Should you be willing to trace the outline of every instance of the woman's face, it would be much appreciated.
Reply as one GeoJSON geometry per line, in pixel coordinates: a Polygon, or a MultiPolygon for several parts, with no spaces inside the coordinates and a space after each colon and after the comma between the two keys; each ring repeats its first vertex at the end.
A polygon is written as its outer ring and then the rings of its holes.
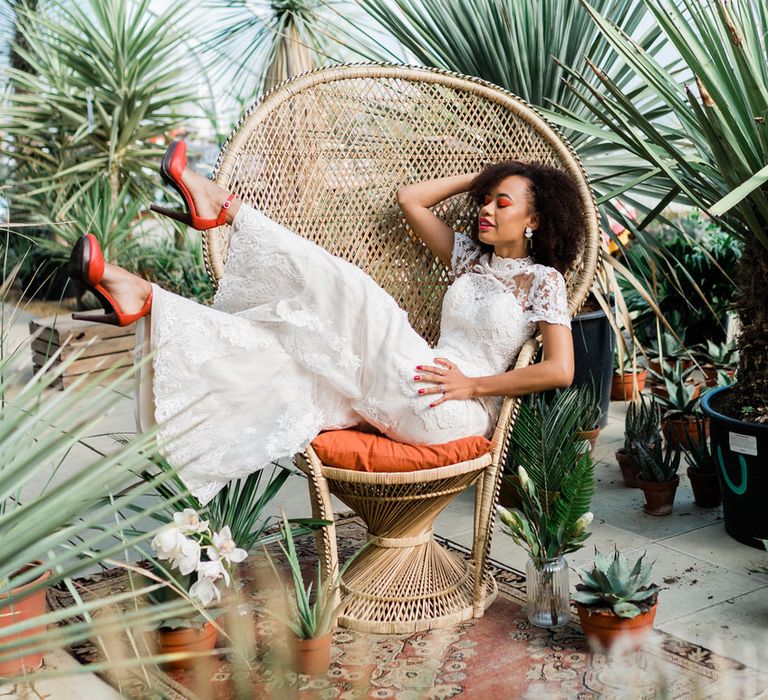
{"type": "Polygon", "coordinates": [[[513,175],[498,182],[485,196],[478,215],[478,237],[481,242],[494,246],[496,254],[505,257],[519,257],[527,255],[527,247],[524,235],[526,226],[534,230],[538,225],[538,216],[529,209],[529,180],[523,176],[513,175]]]}

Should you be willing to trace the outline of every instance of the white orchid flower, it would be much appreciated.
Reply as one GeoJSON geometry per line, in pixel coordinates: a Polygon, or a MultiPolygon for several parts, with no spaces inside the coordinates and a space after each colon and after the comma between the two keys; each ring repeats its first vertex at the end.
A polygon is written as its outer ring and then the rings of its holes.
{"type": "Polygon", "coordinates": [[[183,540],[181,547],[177,550],[176,555],[172,561],[172,566],[177,567],[182,575],[186,575],[196,571],[200,563],[201,549],[200,544],[196,541],[182,536],[183,540]]]}
{"type": "Polygon", "coordinates": [[[247,552],[243,549],[237,547],[233,540],[229,526],[225,526],[220,532],[213,534],[213,546],[209,546],[207,549],[208,558],[212,561],[217,561],[222,558],[230,563],[238,563],[244,560],[247,556],[247,552]]]}
{"type": "Polygon", "coordinates": [[[156,555],[159,560],[173,560],[177,557],[186,538],[175,524],[168,524],[159,530],[151,542],[151,546],[156,555]]]}
{"type": "Polygon", "coordinates": [[[230,582],[230,576],[222,560],[215,560],[213,561],[202,561],[198,564],[197,571],[199,576],[208,578],[214,581],[223,576],[223,577],[227,586],[230,582]]]}
{"type": "Polygon", "coordinates": [[[173,514],[174,523],[182,533],[187,534],[201,533],[208,529],[208,521],[201,520],[197,512],[191,508],[186,508],[181,512],[177,512],[173,514]]]}
{"type": "Polygon", "coordinates": [[[197,598],[205,608],[215,599],[220,603],[221,597],[220,592],[212,579],[202,576],[190,587],[189,593],[190,597],[197,598]]]}

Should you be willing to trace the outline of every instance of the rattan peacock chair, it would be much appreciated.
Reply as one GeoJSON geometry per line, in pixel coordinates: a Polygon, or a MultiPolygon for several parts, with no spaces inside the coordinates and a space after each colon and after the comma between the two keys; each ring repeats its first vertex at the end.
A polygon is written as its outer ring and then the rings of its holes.
{"type": "MultiPolygon", "coordinates": [[[[395,193],[400,185],[442,176],[479,170],[487,163],[514,158],[542,162],[565,170],[579,185],[584,213],[584,246],[578,262],[567,275],[571,316],[579,309],[587,295],[596,270],[599,248],[596,204],[585,173],[577,157],[557,130],[527,103],[508,92],[481,80],[439,70],[382,64],[358,64],[319,69],[291,79],[265,94],[247,111],[223,147],[215,169],[215,181],[283,225],[365,270],[407,310],[412,325],[432,346],[438,341],[441,300],[450,281],[449,272],[412,233],[396,202],[395,193]]],[[[482,615],[498,591],[486,565],[502,471],[518,401],[505,399],[488,455],[468,462],[409,473],[374,473],[351,471],[324,465],[311,446],[294,461],[308,477],[314,517],[333,520],[331,493],[352,508],[368,525],[370,545],[345,573],[342,584],[345,605],[338,624],[369,633],[407,633],[449,625],[482,615]],[[434,541],[433,519],[454,497],[475,483],[474,544],[469,564],[434,541]]],[[[206,267],[215,283],[222,275],[227,255],[229,227],[209,231],[204,238],[206,267]]],[[[439,204],[439,215],[456,230],[466,230],[473,218],[473,204],[465,194],[439,204]]],[[[318,532],[318,551],[327,576],[339,569],[334,525],[318,532]]],[[[515,368],[532,362],[540,340],[532,338],[520,351],[515,368]]]]}

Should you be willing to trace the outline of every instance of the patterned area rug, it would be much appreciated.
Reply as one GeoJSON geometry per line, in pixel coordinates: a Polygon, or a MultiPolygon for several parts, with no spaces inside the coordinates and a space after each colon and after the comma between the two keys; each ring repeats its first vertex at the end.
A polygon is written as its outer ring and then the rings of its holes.
{"type": "MultiPolygon", "coordinates": [[[[200,660],[193,671],[128,671],[118,678],[106,671],[102,674],[127,697],[152,698],[306,698],[438,700],[458,697],[492,699],[500,698],[768,698],[768,676],[693,644],[658,632],[643,651],[615,658],[589,652],[574,612],[572,623],[551,632],[530,625],[523,609],[525,597],[524,576],[495,561],[491,563],[499,588],[499,596],[483,617],[448,629],[408,635],[370,635],[337,628],[334,633],[331,668],[325,677],[313,679],[286,671],[286,655],[278,633],[279,623],[262,612],[266,600],[251,578],[243,582],[256,616],[256,652],[249,671],[229,660],[226,653],[200,660]]],[[[79,580],[80,590],[97,597],[127,589],[127,575],[121,570],[111,570],[103,574],[79,580]]],[[[358,549],[365,540],[365,528],[357,517],[341,517],[337,531],[341,558],[358,549]]],[[[94,663],[102,658],[99,648],[88,641],[69,650],[83,663],[94,663]]],[[[299,553],[310,569],[315,558],[314,537],[299,539],[299,553]]],[[[68,591],[55,589],[49,596],[53,609],[72,604],[68,591]]],[[[449,541],[443,543],[467,557],[468,552],[449,541]]]]}

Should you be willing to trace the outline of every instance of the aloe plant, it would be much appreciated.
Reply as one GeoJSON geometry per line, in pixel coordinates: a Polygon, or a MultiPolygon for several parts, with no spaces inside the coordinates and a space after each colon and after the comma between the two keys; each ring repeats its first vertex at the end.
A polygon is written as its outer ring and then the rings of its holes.
{"type": "Polygon", "coordinates": [[[660,444],[662,439],[661,426],[661,412],[654,396],[648,398],[641,394],[638,400],[632,402],[628,405],[625,420],[625,441],[624,448],[628,456],[634,460],[640,445],[650,447],[656,444],[660,444]]]}
{"type": "Polygon", "coordinates": [[[715,474],[717,470],[717,464],[714,456],[711,451],[707,436],[707,432],[703,421],[697,421],[696,425],[697,429],[697,435],[695,439],[690,438],[687,432],[682,434],[681,438],[684,458],[692,471],[704,474],[715,474]]]}
{"type": "Polygon", "coordinates": [[[659,373],[649,370],[653,376],[663,381],[667,395],[655,394],[655,401],[664,412],[664,417],[680,417],[693,415],[703,395],[709,391],[709,387],[702,387],[688,381],[695,369],[694,365],[686,369],[681,360],[677,359],[673,364],[662,365],[662,372],[659,373]]]}
{"type": "Polygon", "coordinates": [[[624,556],[615,547],[613,559],[601,553],[595,548],[595,559],[592,569],[579,572],[581,583],[577,584],[572,599],[588,608],[610,610],[617,616],[630,619],[649,610],[656,602],[660,588],[651,583],[652,571],[652,563],[645,562],[646,552],[631,565],[624,556]]]}
{"type": "Polygon", "coordinates": [[[672,481],[676,477],[681,457],[681,444],[667,441],[662,444],[660,441],[650,444],[634,444],[632,459],[638,470],[640,479],[645,481],[660,482],[672,481]]]}
{"type": "MultiPolygon", "coordinates": [[[[343,574],[362,550],[349,558],[339,572],[332,578],[323,578],[321,571],[322,567],[318,564],[316,581],[305,586],[291,526],[284,512],[282,516],[281,530],[285,544],[279,543],[280,548],[287,560],[293,584],[292,590],[284,589],[288,617],[268,607],[266,612],[282,622],[300,639],[310,639],[322,636],[331,630],[343,605],[339,600],[339,591],[343,574]],[[314,584],[314,600],[312,600],[312,590],[314,584]]],[[[281,580],[273,558],[265,548],[264,553],[276,579],[281,580]]]]}

